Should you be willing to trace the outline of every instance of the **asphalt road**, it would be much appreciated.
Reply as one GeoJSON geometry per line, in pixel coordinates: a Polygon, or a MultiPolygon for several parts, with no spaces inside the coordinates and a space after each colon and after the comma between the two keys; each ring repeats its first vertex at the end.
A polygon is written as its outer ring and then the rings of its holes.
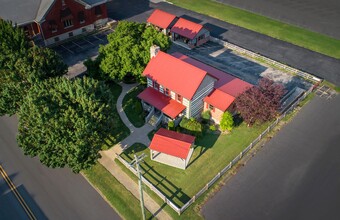
{"type": "Polygon", "coordinates": [[[306,28],[316,32],[322,33],[338,39],[340,40],[340,0],[322,0],[324,1],[316,0],[241,0],[217,0],[217,1],[240,8],[275,19],[298,26],[306,28]]]}
{"type": "Polygon", "coordinates": [[[317,97],[303,109],[292,122],[287,125],[256,155],[204,206],[203,213],[206,219],[259,220],[278,220],[297,219],[302,220],[339,219],[340,187],[340,95],[330,101],[317,97]]]}
{"type": "Polygon", "coordinates": [[[146,20],[152,12],[155,7],[185,18],[202,24],[211,31],[211,35],[268,57],[283,63],[325,79],[339,86],[340,86],[340,60],[319,53],[279,40],[224,22],[220,20],[191,11],[166,3],[150,3],[145,0],[116,0],[108,3],[108,15],[113,19],[120,20],[124,19],[141,22],[145,22],[146,20]]]}
{"type": "MultiPolygon", "coordinates": [[[[17,145],[15,137],[17,132],[17,121],[15,117],[0,117],[0,163],[3,168],[11,179],[37,219],[92,219],[121,219],[108,204],[104,200],[80,174],[76,175],[68,169],[51,169],[44,166],[35,158],[26,157],[17,145]]],[[[13,194],[9,189],[1,175],[0,178],[0,219],[4,220],[9,219],[28,219],[13,194]]]]}

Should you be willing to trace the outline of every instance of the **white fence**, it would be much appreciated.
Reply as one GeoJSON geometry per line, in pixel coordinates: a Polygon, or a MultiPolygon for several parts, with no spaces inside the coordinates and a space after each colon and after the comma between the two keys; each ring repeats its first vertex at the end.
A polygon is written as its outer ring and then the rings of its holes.
{"type": "MultiPolygon", "coordinates": [[[[279,117],[271,124],[267,128],[266,130],[262,132],[259,136],[242,151],[225,167],[219,172],[195,195],[185,204],[180,208],[173,203],[161,192],[146,179],[143,176],[142,179],[143,183],[148,186],[151,190],[157,194],[160,198],[180,215],[182,213],[203,194],[224,174],[229,170],[251,149],[269,132],[291,111],[309,94],[313,91],[313,87],[312,87],[307,91],[291,106],[279,117]]],[[[137,176],[137,171],[126,161],[118,155],[117,157],[119,161],[123,164],[137,176]]]]}
{"type": "Polygon", "coordinates": [[[294,68],[276,61],[264,56],[245,49],[236,45],[224,41],[217,38],[211,37],[210,36],[210,40],[223,46],[236,51],[242,54],[246,54],[248,56],[259,59],[263,60],[268,63],[275,66],[288,71],[299,76],[314,82],[319,83],[322,81],[321,79],[316,77],[313,75],[303,71],[294,68]]]}

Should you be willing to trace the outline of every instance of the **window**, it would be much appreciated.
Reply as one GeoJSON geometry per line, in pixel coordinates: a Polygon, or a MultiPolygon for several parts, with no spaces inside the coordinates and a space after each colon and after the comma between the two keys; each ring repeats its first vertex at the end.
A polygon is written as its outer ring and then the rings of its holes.
{"type": "Polygon", "coordinates": [[[176,94],[176,100],[180,102],[182,102],[182,96],[178,94],[176,94]]]}
{"type": "Polygon", "coordinates": [[[95,14],[97,17],[102,15],[102,11],[100,6],[96,6],[95,9],[95,14]]]}
{"type": "Polygon", "coordinates": [[[209,110],[214,111],[215,110],[214,106],[213,106],[210,104],[208,104],[208,106],[209,110]]]}
{"type": "Polygon", "coordinates": [[[204,35],[200,35],[197,40],[199,41],[205,38],[205,36],[204,35]]]}
{"type": "Polygon", "coordinates": [[[82,28],[82,31],[83,33],[86,32],[86,28],[82,28]]]}
{"type": "Polygon", "coordinates": [[[73,23],[71,19],[67,20],[65,20],[63,21],[64,27],[65,28],[67,28],[73,26],[73,23]]]}
{"type": "Polygon", "coordinates": [[[167,87],[165,90],[165,95],[170,96],[170,91],[167,87]]]}
{"type": "Polygon", "coordinates": [[[80,11],[79,13],[78,11],[78,20],[80,24],[81,24],[85,23],[85,15],[84,11],[80,11]]]}
{"type": "Polygon", "coordinates": [[[71,37],[73,36],[73,32],[69,32],[68,36],[69,34],[69,37],[71,37]]]}
{"type": "Polygon", "coordinates": [[[56,43],[57,42],[60,40],[59,37],[55,37],[54,39],[56,43]]]}
{"type": "Polygon", "coordinates": [[[154,82],[154,89],[159,90],[159,84],[156,82],[154,82]]]}

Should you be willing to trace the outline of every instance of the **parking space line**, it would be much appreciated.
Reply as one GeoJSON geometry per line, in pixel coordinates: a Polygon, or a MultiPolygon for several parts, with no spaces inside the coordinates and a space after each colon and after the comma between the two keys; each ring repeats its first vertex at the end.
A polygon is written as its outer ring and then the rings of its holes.
{"type": "Polygon", "coordinates": [[[72,41],[72,43],[81,48],[81,49],[85,49],[83,47],[76,43],[72,41]]]}
{"type": "Polygon", "coordinates": [[[72,54],[74,54],[74,52],[67,48],[63,45],[59,45],[62,47],[72,54]]]}
{"type": "Polygon", "coordinates": [[[93,45],[96,45],[86,39],[82,39],[85,41],[93,45]]]}
{"type": "Polygon", "coordinates": [[[95,35],[92,36],[101,41],[105,41],[103,39],[99,38],[95,35]]]}

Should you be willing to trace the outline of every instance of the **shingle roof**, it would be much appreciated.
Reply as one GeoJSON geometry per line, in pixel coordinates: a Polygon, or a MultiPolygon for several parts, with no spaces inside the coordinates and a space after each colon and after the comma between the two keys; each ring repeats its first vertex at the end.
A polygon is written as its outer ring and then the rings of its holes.
{"type": "MultiPolygon", "coordinates": [[[[19,25],[29,23],[34,21],[39,22],[44,19],[46,14],[51,7],[57,0],[0,0],[0,17],[5,20],[10,20],[15,23],[19,25]]],[[[92,6],[100,4],[107,2],[107,0],[75,0],[75,1],[92,6]]]]}
{"type": "Polygon", "coordinates": [[[147,22],[152,24],[158,27],[165,29],[169,28],[170,24],[173,22],[176,17],[175,15],[171,14],[161,10],[157,9],[153,11],[153,12],[147,20],[147,22]]]}
{"type": "Polygon", "coordinates": [[[193,144],[195,140],[194,136],[184,134],[173,131],[167,130],[163,128],[160,128],[155,134],[153,138],[149,147],[152,151],[153,150],[173,156],[178,157],[184,159],[186,159],[189,153],[191,145],[193,144]]]}
{"type": "Polygon", "coordinates": [[[144,71],[143,75],[150,78],[158,83],[174,92],[179,94],[189,100],[191,100],[201,83],[207,74],[206,71],[200,69],[194,66],[172,56],[161,51],[155,56],[155,57],[151,59],[144,71]]]}
{"type": "Polygon", "coordinates": [[[190,39],[194,39],[195,37],[200,31],[203,27],[201,24],[198,24],[190,21],[183,18],[179,18],[179,19],[174,25],[171,29],[171,32],[173,32],[190,39]]]}

